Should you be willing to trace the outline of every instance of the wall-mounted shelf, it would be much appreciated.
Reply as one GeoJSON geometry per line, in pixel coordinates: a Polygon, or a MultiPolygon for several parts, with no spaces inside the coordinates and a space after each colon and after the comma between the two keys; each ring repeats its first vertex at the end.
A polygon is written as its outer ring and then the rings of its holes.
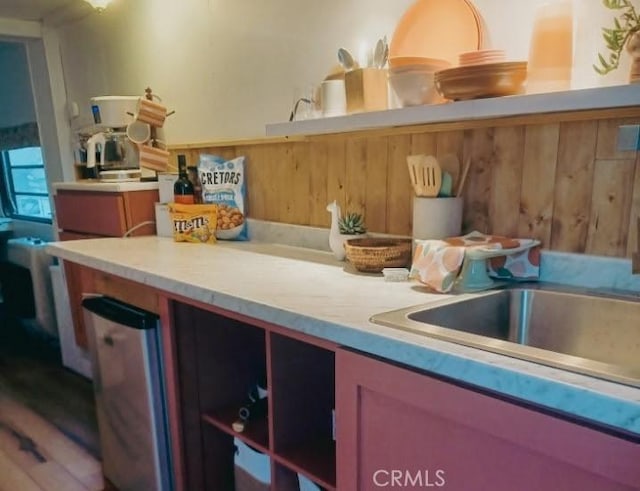
{"type": "Polygon", "coordinates": [[[322,118],[292,122],[266,124],[266,137],[326,134],[359,131],[400,126],[420,125],[523,116],[530,116],[554,113],[626,108],[640,105],[640,83],[619,86],[573,90],[569,91],[462,101],[436,105],[426,105],[381,111],[369,112],[336,117],[322,118]]]}

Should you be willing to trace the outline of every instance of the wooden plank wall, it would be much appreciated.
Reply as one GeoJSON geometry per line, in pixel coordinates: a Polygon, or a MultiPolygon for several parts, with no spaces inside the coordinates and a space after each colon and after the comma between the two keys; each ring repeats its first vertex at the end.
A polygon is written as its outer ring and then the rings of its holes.
{"type": "Polygon", "coordinates": [[[560,251],[622,257],[629,257],[638,248],[634,225],[640,216],[640,159],[635,152],[617,152],[616,147],[618,125],[639,122],[639,117],[533,122],[481,126],[476,123],[470,128],[408,130],[404,132],[365,132],[308,137],[298,141],[268,140],[221,146],[197,145],[174,146],[171,153],[187,153],[189,163],[196,163],[200,153],[211,153],[227,157],[246,155],[249,216],[256,219],[329,228],[330,216],[325,206],[336,198],[344,211],[363,212],[369,231],[411,236],[412,224],[412,191],[405,156],[416,153],[433,154],[450,165],[454,155],[461,164],[469,157],[472,162],[464,197],[463,230],[541,239],[545,248],[560,251]]]}

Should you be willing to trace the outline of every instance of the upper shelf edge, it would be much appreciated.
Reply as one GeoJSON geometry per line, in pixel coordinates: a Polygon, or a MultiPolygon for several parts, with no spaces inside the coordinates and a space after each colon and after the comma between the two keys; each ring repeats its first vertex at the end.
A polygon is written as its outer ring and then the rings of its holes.
{"type": "Polygon", "coordinates": [[[558,92],[469,100],[436,105],[425,105],[380,111],[361,113],[293,122],[270,123],[266,125],[266,137],[280,136],[307,135],[337,133],[391,127],[453,122],[457,121],[472,120],[575,111],[621,108],[632,106],[640,106],[640,84],[629,84],[620,86],[591,88],[558,92]]]}

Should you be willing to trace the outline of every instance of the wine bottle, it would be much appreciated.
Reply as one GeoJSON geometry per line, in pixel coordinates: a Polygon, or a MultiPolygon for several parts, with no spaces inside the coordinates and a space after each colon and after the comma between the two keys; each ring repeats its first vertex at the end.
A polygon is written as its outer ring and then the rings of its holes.
{"type": "Polygon", "coordinates": [[[187,165],[186,160],[186,156],[181,153],[178,157],[178,162],[179,176],[174,185],[174,202],[184,204],[195,204],[195,194],[194,187],[188,177],[187,165]]]}
{"type": "Polygon", "coordinates": [[[188,177],[192,184],[194,188],[194,203],[198,204],[202,203],[202,189],[198,175],[197,168],[196,166],[188,166],[187,169],[188,177]]]}
{"type": "Polygon", "coordinates": [[[266,387],[266,379],[261,382],[256,383],[256,385],[251,387],[247,395],[247,402],[240,407],[238,413],[238,419],[232,423],[232,428],[237,432],[243,432],[248,422],[266,418],[268,410],[268,391],[266,387]]]}

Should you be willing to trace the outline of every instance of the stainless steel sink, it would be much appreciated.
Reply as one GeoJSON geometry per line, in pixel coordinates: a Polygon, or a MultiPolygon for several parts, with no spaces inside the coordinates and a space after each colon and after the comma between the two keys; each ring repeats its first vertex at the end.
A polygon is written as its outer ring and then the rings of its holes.
{"type": "Polygon", "coordinates": [[[574,289],[567,287],[537,284],[518,284],[479,294],[465,295],[429,304],[373,315],[371,322],[399,329],[511,356],[634,386],[640,387],[640,294],[622,294],[574,289]]]}

